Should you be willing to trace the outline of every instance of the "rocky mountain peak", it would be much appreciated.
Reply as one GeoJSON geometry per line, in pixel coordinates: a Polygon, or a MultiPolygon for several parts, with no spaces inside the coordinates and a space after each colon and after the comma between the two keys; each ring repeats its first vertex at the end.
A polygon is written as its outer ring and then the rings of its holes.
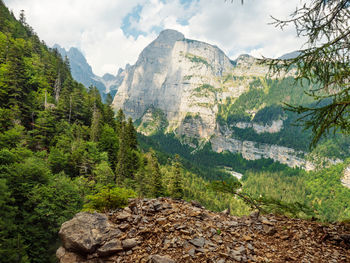
{"type": "Polygon", "coordinates": [[[236,65],[237,66],[243,66],[252,65],[257,59],[250,55],[246,54],[241,54],[241,56],[240,54],[236,60],[235,59],[236,65]]]}
{"type": "Polygon", "coordinates": [[[141,262],[160,263],[191,262],[218,262],[222,263],[235,262],[349,262],[350,256],[350,233],[345,224],[330,225],[276,216],[260,216],[255,212],[247,217],[237,217],[231,216],[226,213],[216,213],[206,210],[196,202],[188,202],[163,198],[156,199],[131,199],[127,208],[105,214],[93,213],[79,213],[71,220],[63,224],[59,233],[62,243],[56,254],[61,263],[141,262]]]}
{"type": "Polygon", "coordinates": [[[107,73],[103,75],[102,79],[106,81],[114,81],[115,77],[116,76],[111,75],[113,74],[107,73]]]}
{"type": "Polygon", "coordinates": [[[167,29],[162,31],[161,31],[159,35],[155,41],[160,42],[173,42],[184,39],[185,38],[183,34],[175,30],[171,29],[167,29]]]}

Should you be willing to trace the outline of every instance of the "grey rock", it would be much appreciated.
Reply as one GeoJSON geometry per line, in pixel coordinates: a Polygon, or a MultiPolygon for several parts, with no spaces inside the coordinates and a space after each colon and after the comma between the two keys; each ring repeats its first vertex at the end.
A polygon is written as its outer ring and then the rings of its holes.
{"type": "Polygon", "coordinates": [[[131,214],[126,212],[120,212],[116,217],[117,220],[123,221],[128,219],[131,218],[131,214]]]}
{"type": "Polygon", "coordinates": [[[56,252],[56,256],[60,263],[64,263],[81,262],[85,262],[85,261],[81,256],[76,254],[72,252],[70,252],[66,250],[62,247],[60,247],[56,252]]]}
{"type": "Polygon", "coordinates": [[[149,259],[149,262],[152,263],[175,263],[175,261],[168,256],[156,255],[151,255],[149,259]]]}
{"type": "Polygon", "coordinates": [[[189,240],[189,244],[190,243],[195,246],[198,247],[202,248],[204,245],[206,241],[205,238],[201,237],[199,237],[189,240]]]}
{"type": "Polygon", "coordinates": [[[128,250],[133,248],[134,247],[138,245],[138,243],[137,239],[127,239],[122,241],[122,246],[124,250],[128,250]]]}
{"type": "Polygon", "coordinates": [[[248,243],[247,248],[252,251],[254,250],[254,248],[252,244],[248,243]]]}
{"type": "Polygon", "coordinates": [[[197,252],[204,253],[208,252],[208,250],[203,248],[196,248],[195,251],[197,252]]]}
{"type": "Polygon", "coordinates": [[[188,253],[191,257],[195,257],[195,249],[190,249],[188,252],[188,253]]]}
{"type": "Polygon", "coordinates": [[[62,224],[61,228],[59,232],[59,236],[62,241],[64,248],[70,251],[84,254],[85,253],[93,253],[96,249],[105,239],[107,233],[112,229],[106,215],[97,213],[92,214],[90,213],[83,212],[77,214],[74,218],[62,224]]]}
{"type": "Polygon", "coordinates": [[[110,240],[118,237],[124,232],[120,231],[117,227],[116,229],[113,229],[109,231],[106,235],[105,240],[110,240]]]}
{"type": "Polygon", "coordinates": [[[101,247],[97,250],[98,255],[103,256],[108,256],[118,252],[123,251],[123,249],[121,241],[117,240],[114,240],[107,242],[101,247]]]}
{"type": "Polygon", "coordinates": [[[153,204],[153,206],[155,211],[159,211],[163,209],[163,206],[161,202],[157,201],[156,200],[153,204]]]}

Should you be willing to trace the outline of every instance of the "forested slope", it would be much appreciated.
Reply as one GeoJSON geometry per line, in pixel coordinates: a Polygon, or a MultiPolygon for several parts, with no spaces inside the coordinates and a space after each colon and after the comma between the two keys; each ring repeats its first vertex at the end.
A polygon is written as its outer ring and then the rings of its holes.
{"type": "MultiPolygon", "coordinates": [[[[68,61],[64,61],[58,53],[45,45],[26,22],[23,12],[18,22],[1,1],[0,6],[0,169],[0,254],[1,262],[55,262],[54,253],[57,247],[57,232],[61,224],[82,209],[86,195],[116,189],[116,181],[121,187],[126,177],[133,181],[135,172],[140,168],[140,158],[144,159],[144,166],[148,167],[147,160],[154,160],[153,156],[143,157],[136,147],[137,142],[132,123],[126,121],[122,111],[115,120],[114,113],[108,104],[102,104],[100,95],[95,87],[86,88],[72,79],[68,61]]],[[[133,196],[135,192],[125,192],[133,196]]]]}
{"type": "Polygon", "coordinates": [[[338,180],[344,167],[340,165],[325,173],[305,174],[268,160],[246,161],[239,155],[230,153],[218,154],[206,147],[194,154],[190,154],[189,148],[173,138],[167,138],[159,134],[152,138],[142,137],[139,146],[131,118],[126,120],[123,111],[114,112],[109,105],[111,101],[104,104],[97,89],[93,87],[85,87],[72,79],[68,61],[63,60],[56,50],[48,48],[26,22],[24,14],[17,21],[0,0],[0,212],[0,262],[56,262],[54,254],[59,244],[57,233],[61,224],[83,209],[89,211],[114,209],[126,204],[128,198],[137,196],[148,197],[169,196],[189,200],[194,199],[213,210],[222,210],[230,207],[233,214],[240,215],[250,213],[250,207],[241,200],[229,194],[218,194],[208,186],[209,180],[228,180],[230,176],[218,167],[228,165],[245,174],[242,189],[254,197],[261,192],[278,199],[281,191],[289,193],[282,201],[295,202],[306,195],[305,205],[312,206],[322,220],[339,220],[349,218],[349,210],[345,201],[350,195],[349,189],[342,188],[338,180]],[[283,182],[273,189],[269,177],[275,178],[281,171],[283,182]],[[300,198],[289,198],[299,187],[300,198]],[[215,167],[208,167],[207,163],[209,159],[214,162],[215,167]],[[255,180],[264,188],[257,190],[255,180]],[[334,188],[331,199],[326,193],[334,188]],[[330,179],[329,174],[334,173],[338,176],[330,179]],[[288,182],[292,182],[288,188],[282,189],[288,182]],[[256,176],[260,169],[266,171],[256,176]],[[166,153],[165,147],[173,150],[166,153]],[[317,186],[322,182],[322,190],[317,186]]]}

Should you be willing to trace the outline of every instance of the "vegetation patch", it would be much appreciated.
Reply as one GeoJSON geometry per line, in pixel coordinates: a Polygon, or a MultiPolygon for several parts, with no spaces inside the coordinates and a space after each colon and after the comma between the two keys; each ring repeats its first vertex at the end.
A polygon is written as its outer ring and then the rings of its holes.
{"type": "Polygon", "coordinates": [[[192,63],[199,63],[203,64],[208,67],[211,68],[212,68],[212,67],[204,57],[198,56],[190,53],[186,53],[185,56],[185,58],[189,59],[192,63]]]}
{"type": "Polygon", "coordinates": [[[165,128],[168,126],[168,122],[165,114],[162,110],[152,107],[148,109],[143,117],[137,121],[137,130],[147,135],[152,135],[158,132],[164,132],[165,128]]]}

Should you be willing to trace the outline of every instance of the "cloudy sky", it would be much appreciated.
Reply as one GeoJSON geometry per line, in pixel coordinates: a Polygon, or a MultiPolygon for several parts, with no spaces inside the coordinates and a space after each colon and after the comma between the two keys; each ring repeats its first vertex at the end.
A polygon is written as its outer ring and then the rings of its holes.
{"type": "Polygon", "coordinates": [[[57,1],[41,0],[3,0],[17,17],[21,9],[25,10],[27,21],[44,41],[51,47],[56,43],[66,48],[77,47],[83,52],[94,71],[98,76],[108,72],[115,75],[119,67],[124,67],[126,63],[132,64],[136,62],[138,55],[147,44],[154,40],[160,31],[167,28],[179,30],[188,38],[204,41],[219,46],[230,58],[235,59],[239,54],[246,53],[257,56],[277,57],[302,47],[303,40],[296,37],[294,28],[288,28],[283,31],[267,24],[271,21],[270,15],[280,18],[286,18],[302,0],[246,0],[243,6],[240,0],[171,0],[64,0],[57,1]]]}

